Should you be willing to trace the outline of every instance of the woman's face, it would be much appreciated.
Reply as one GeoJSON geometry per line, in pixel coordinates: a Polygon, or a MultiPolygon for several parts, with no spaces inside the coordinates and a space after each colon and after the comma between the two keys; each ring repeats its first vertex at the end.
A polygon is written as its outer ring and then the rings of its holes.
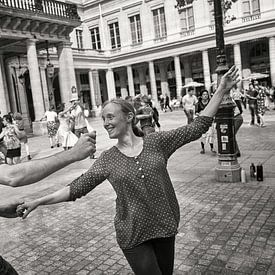
{"type": "Polygon", "coordinates": [[[3,120],[3,124],[6,126],[8,123],[8,122],[4,116],[3,120]]]}
{"type": "Polygon", "coordinates": [[[111,139],[115,139],[121,137],[126,134],[129,124],[132,122],[128,120],[126,116],[122,111],[120,105],[113,103],[108,103],[104,108],[102,113],[102,117],[104,125],[104,127],[107,131],[111,139]]]}
{"type": "Polygon", "coordinates": [[[208,92],[203,92],[202,95],[202,99],[205,100],[209,98],[208,92]]]}

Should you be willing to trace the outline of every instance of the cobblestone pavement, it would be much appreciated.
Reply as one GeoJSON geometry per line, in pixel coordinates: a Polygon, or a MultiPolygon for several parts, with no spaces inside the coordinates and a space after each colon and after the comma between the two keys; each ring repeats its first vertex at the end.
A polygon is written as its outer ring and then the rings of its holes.
{"type": "MultiPolygon", "coordinates": [[[[249,115],[245,113],[245,122],[237,135],[242,156],[239,160],[248,173],[250,163],[263,162],[265,179],[262,183],[249,180],[246,184],[236,183],[219,183],[214,180],[214,168],[217,163],[217,157],[211,155],[208,147],[205,155],[200,155],[200,145],[198,140],[178,150],[169,160],[169,168],[181,209],[181,220],[176,242],[175,274],[275,274],[275,192],[275,111],[270,111],[266,115],[267,128],[249,127],[249,115]]],[[[0,254],[14,265],[20,275],[45,274],[83,275],[88,274],[133,274],[116,243],[113,222],[115,211],[115,194],[109,183],[105,182],[81,200],[57,205],[40,207],[25,220],[0,218],[0,254]]],[[[1,201],[7,201],[16,198],[36,198],[59,189],[86,170],[94,160],[87,159],[63,169],[35,185],[14,189],[0,186],[1,201]]],[[[33,159],[46,156],[61,150],[57,148],[50,150],[47,137],[32,137],[29,142],[33,159]]],[[[183,111],[182,110],[161,114],[161,122],[163,130],[177,127],[186,121],[183,111]]],[[[97,130],[98,154],[115,143],[109,140],[101,124],[101,119],[92,119],[93,126],[97,130]]]]}

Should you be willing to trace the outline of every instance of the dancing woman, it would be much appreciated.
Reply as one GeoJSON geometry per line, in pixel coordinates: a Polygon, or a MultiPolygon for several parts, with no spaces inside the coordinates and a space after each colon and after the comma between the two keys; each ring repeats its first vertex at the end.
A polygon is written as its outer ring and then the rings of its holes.
{"type": "Polygon", "coordinates": [[[136,135],[135,114],[133,106],[123,99],[115,99],[104,104],[102,115],[104,127],[107,131],[111,139],[117,139],[117,144],[101,154],[88,171],[75,180],[71,184],[52,194],[26,203],[18,209],[19,214],[26,218],[30,212],[39,206],[75,200],[87,194],[106,179],[111,183],[117,195],[116,204],[115,228],[118,243],[135,274],[140,275],[159,275],[163,274],[169,275],[173,274],[175,240],[180,218],[179,206],[171,180],[167,170],[167,162],[171,155],[180,147],[199,138],[211,126],[214,116],[225,93],[230,91],[233,85],[237,83],[238,73],[236,68],[232,67],[222,78],[219,87],[200,116],[191,123],[173,130],[157,132],[141,137],[136,135]]]}

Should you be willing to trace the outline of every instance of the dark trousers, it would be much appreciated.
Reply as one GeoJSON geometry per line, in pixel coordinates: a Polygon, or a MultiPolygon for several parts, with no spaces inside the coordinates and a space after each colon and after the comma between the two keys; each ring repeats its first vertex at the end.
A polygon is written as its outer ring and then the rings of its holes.
{"type": "Polygon", "coordinates": [[[18,275],[18,274],[12,266],[0,256],[0,274],[3,275],[18,275]]]}
{"type": "Polygon", "coordinates": [[[129,249],[123,249],[123,252],[135,275],[173,275],[174,261],[175,239],[175,235],[174,237],[153,239],[145,242],[133,248],[129,249]]]}
{"type": "Polygon", "coordinates": [[[258,115],[257,109],[257,105],[255,104],[249,104],[249,108],[251,116],[251,125],[254,125],[255,123],[255,115],[257,118],[257,123],[260,124],[260,119],[258,115]]]}

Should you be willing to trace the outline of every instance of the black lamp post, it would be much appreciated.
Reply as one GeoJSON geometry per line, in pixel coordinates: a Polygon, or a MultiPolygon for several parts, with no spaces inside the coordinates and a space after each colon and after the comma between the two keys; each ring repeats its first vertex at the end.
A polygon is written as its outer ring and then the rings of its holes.
{"type": "MultiPolygon", "coordinates": [[[[240,181],[240,173],[241,169],[236,156],[236,144],[234,124],[234,106],[235,106],[229,93],[224,96],[224,98],[216,115],[216,119],[218,142],[218,164],[216,168],[216,179],[221,182],[236,182],[240,181]]],[[[217,65],[216,72],[218,76],[217,82],[217,86],[222,76],[228,69],[225,52],[224,35],[224,31],[223,27],[224,23],[224,19],[223,15],[225,11],[231,7],[232,2],[236,2],[238,0],[208,0],[208,2],[214,2],[214,9],[215,23],[216,35],[217,57],[217,65]]],[[[193,3],[193,1],[181,0],[177,0],[177,4],[176,7],[180,9],[186,5],[193,3]]]]}

